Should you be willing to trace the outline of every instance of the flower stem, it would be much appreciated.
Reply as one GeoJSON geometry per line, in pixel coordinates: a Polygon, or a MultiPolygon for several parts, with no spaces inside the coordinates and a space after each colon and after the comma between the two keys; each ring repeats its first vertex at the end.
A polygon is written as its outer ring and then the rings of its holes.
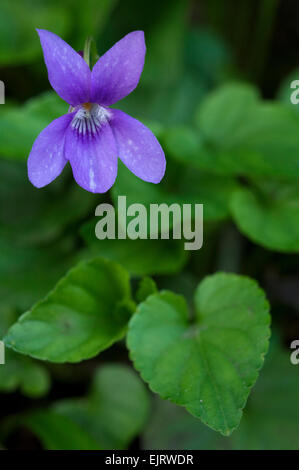
{"type": "Polygon", "coordinates": [[[92,39],[90,36],[86,39],[84,47],[83,56],[84,59],[90,68],[90,51],[92,39]]]}

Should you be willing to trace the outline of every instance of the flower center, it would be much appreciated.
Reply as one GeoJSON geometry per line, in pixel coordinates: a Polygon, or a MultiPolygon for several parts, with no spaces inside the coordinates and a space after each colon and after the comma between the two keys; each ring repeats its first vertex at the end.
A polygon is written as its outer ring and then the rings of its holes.
{"type": "Polygon", "coordinates": [[[90,135],[95,135],[103,124],[107,122],[111,115],[111,113],[105,108],[95,103],[85,103],[79,107],[78,107],[75,115],[71,123],[71,127],[76,130],[78,134],[83,135],[89,134],[90,135]]]}

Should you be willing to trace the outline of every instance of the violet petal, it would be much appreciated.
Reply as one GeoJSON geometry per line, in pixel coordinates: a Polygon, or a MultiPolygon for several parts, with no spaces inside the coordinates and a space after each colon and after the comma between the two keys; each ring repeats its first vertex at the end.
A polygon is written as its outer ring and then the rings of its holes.
{"type": "Polygon", "coordinates": [[[93,67],[91,77],[91,101],[104,105],[110,105],[125,97],[135,89],[139,81],[143,69],[146,50],[143,31],[133,31],[119,41],[101,57],[93,67]]]}
{"type": "Polygon", "coordinates": [[[144,181],[155,183],[159,183],[163,177],[165,172],[166,164],[165,156],[162,148],[155,136],[150,130],[139,121],[119,110],[111,109],[112,117],[110,121],[110,125],[113,131],[115,138],[119,157],[129,170],[144,181]]]}
{"type": "Polygon", "coordinates": [[[66,114],[51,122],[39,135],[34,143],[28,159],[28,175],[29,179],[34,186],[40,188],[52,182],[61,172],[67,162],[64,156],[64,144],[66,131],[72,118],[72,114],[66,114]]]}
{"type": "Polygon", "coordinates": [[[82,103],[89,102],[90,94],[90,79],[91,73],[87,64],[81,56],[70,46],[58,36],[49,31],[38,29],[37,31],[39,35],[44,55],[45,62],[47,67],[49,80],[51,85],[61,98],[71,105],[75,106],[82,103]]]}
{"type": "Polygon", "coordinates": [[[76,182],[87,191],[95,193],[103,193],[109,190],[114,183],[117,173],[117,151],[114,137],[109,124],[104,124],[93,137],[88,133],[84,135],[78,134],[76,130],[69,128],[66,135],[65,152],[65,156],[70,162],[76,182]]]}

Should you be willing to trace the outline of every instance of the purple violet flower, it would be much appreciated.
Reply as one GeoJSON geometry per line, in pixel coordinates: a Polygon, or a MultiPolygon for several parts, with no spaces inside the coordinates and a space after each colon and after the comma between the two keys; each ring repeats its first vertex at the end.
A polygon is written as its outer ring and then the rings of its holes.
{"type": "Polygon", "coordinates": [[[140,122],[119,110],[108,107],[125,97],[135,89],[138,83],[143,69],[146,50],[143,31],[133,31],[118,42],[99,59],[91,71],[84,59],[64,41],[54,33],[44,30],[38,30],[50,83],[59,96],[71,105],[70,112],[56,119],[41,132],[34,143],[28,159],[28,175],[32,184],[40,189],[51,182],[61,173],[68,160],[71,165],[74,177],[77,183],[86,190],[95,193],[104,193],[113,185],[117,174],[117,156],[138,177],[145,181],[159,183],[164,176],[166,163],[164,153],[158,141],[151,131],[140,122]]]}

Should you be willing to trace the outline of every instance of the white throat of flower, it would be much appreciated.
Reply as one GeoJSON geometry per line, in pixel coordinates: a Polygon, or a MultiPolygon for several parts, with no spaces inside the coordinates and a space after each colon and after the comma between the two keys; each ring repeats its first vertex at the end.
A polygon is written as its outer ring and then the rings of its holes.
{"type": "Polygon", "coordinates": [[[104,124],[110,119],[111,113],[105,108],[95,103],[86,103],[78,108],[71,123],[71,127],[76,130],[78,134],[83,135],[95,135],[101,127],[104,124]]]}

